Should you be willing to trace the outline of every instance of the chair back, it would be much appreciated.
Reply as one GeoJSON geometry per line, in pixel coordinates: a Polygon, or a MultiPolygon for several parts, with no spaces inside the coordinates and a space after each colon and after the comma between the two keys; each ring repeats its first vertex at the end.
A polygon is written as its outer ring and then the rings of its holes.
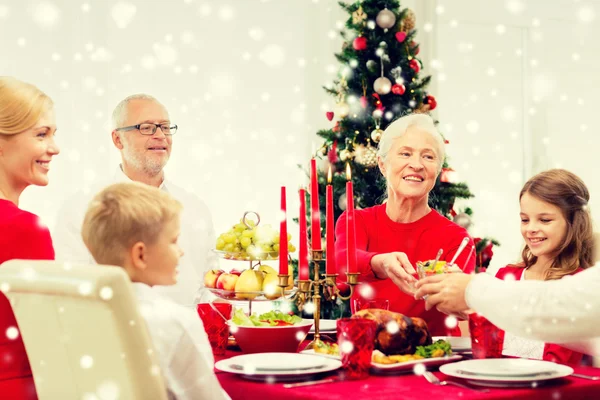
{"type": "Polygon", "coordinates": [[[137,303],[130,280],[122,268],[109,266],[64,264],[51,261],[10,260],[0,265],[0,287],[11,303],[29,359],[39,400],[98,398],[113,398],[141,400],[167,400],[167,393],[157,357],[144,320],[138,310],[137,303]]]}

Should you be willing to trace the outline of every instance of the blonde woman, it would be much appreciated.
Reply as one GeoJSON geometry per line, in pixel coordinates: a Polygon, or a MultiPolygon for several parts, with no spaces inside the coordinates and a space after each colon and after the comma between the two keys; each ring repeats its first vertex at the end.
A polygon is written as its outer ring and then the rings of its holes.
{"type": "MultiPolygon", "coordinates": [[[[44,186],[48,184],[48,175],[51,159],[60,152],[55,142],[56,126],[52,100],[35,86],[9,77],[0,77],[0,264],[11,259],[54,259],[54,252],[49,231],[40,222],[37,216],[19,208],[19,198],[24,189],[31,185],[44,186]]],[[[31,371],[24,346],[20,336],[8,338],[6,334],[0,334],[0,391],[2,398],[19,399],[37,399],[31,371]]],[[[0,332],[5,333],[11,328],[18,328],[12,309],[6,297],[0,291],[0,332]]]]}

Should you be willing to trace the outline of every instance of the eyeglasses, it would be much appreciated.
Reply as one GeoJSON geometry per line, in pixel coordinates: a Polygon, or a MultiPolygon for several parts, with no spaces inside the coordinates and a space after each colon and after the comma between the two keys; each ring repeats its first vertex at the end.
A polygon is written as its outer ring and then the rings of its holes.
{"type": "Polygon", "coordinates": [[[162,123],[164,124],[145,123],[124,127],[118,128],[115,130],[119,131],[123,131],[138,130],[143,135],[151,136],[154,135],[157,129],[160,128],[164,135],[170,136],[176,134],[178,127],[176,124],[170,124],[162,123]]]}

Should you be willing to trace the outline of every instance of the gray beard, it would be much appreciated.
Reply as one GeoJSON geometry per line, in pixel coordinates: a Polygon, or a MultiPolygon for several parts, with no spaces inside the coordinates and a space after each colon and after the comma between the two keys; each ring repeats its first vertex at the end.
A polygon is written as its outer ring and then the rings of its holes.
{"type": "Polygon", "coordinates": [[[143,171],[147,175],[152,177],[156,176],[161,173],[164,167],[168,161],[169,157],[163,162],[158,162],[154,160],[141,156],[125,153],[124,152],[124,157],[125,161],[139,171],[143,171]]]}

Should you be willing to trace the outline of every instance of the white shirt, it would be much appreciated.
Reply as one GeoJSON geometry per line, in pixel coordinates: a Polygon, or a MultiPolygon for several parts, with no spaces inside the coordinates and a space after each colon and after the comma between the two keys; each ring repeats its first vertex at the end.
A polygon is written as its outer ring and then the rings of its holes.
{"type": "MultiPolygon", "coordinates": [[[[505,331],[504,341],[502,354],[508,356],[520,357],[525,358],[543,360],[545,342],[533,339],[523,338],[513,334],[511,332],[505,331]]],[[[520,280],[524,282],[525,271],[522,272],[520,280]]]]}
{"type": "Polygon", "coordinates": [[[473,277],[466,290],[466,299],[468,306],[483,315],[500,328],[519,336],[563,345],[573,350],[592,355],[600,355],[600,296],[598,292],[600,287],[600,264],[596,265],[580,273],[557,280],[547,281],[528,280],[524,281],[504,281],[487,274],[477,274],[473,277]]]}
{"type": "MultiPolygon", "coordinates": [[[[219,262],[216,254],[212,251],[215,241],[215,234],[211,214],[205,203],[196,196],[178,187],[165,179],[160,189],[170,194],[184,205],[181,216],[181,234],[178,242],[184,253],[179,262],[179,274],[177,284],[170,286],[155,286],[153,289],[182,305],[191,305],[200,297],[205,297],[207,292],[204,288],[203,278],[208,269],[219,268],[219,262]]],[[[94,260],[85,245],[81,236],[81,229],[86,210],[93,197],[106,186],[114,183],[131,181],[119,167],[113,176],[112,180],[96,185],[88,192],[80,191],[66,200],[59,210],[55,228],[52,232],[52,236],[56,260],[62,262],[89,264],[94,264],[94,260]]]]}
{"type": "Polygon", "coordinates": [[[209,341],[200,318],[193,308],[179,305],[160,295],[149,286],[142,283],[133,283],[133,288],[139,303],[140,312],[145,320],[154,345],[157,352],[162,371],[165,377],[170,399],[185,400],[208,399],[212,400],[229,399],[228,395],[223,390],[214,372],[214,359],[209,341]]]}

